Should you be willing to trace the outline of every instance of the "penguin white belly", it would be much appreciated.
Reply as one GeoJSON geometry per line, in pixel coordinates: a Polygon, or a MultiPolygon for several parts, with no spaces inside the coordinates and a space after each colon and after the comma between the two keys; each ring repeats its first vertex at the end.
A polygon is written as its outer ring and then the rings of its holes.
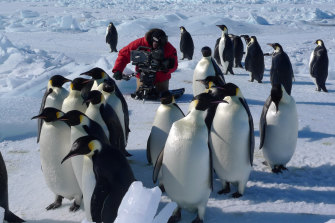
{"type": "Polygon", "coordinates": [[[87,220],[92,221],[91,210],[91,200],[96,184],[96,180],[95,175],[93,171],[93,164],[92,160],[88,157],[87,156],[83,156],[83,166],[82,185],[85,213],[87,220]]]}
{"type": "Polygon", "coordinates": [[[208,140],[207,135],[208,135],[206,127],[202,128],[198,132],[194,132],[194,129],[186,129],[186,131],[181,132],[177,132],[173,129],[175,124],[171,128],[164,150],[162,170],[163,180],[163,184],[169,197],[174,201],[177,202],[180,207],[193,211],[200,205],[206,206],[211,191],[210,186],[210,178],[209,151],[207,141],[208,140]]]}
{"type": "Polygon", "coordinates": [[[45,103],[45,104],[44,108],[51,107],[61,110],[64,99],[67,97],[68,93],[68,92],[66,89],[62,88],[61,89],[57,88],[53,88],[53,92],[47,96],[45,103]]]}
{"type": "Polygon", "coordinates": [[[243,106],[230,102],[230,104],[225,104],[223,103],[219,104],[214,117],[209,140],[210,144],[213,149],[212,158],[213,156],[213,166],[220,179],[230,182],[237,182],[241,181],[245,182],[248,180],[251,169],[249,154],[249,129],[248,116],[243,106]]]}
{"type": "Polygon", "coordinates": [[[170,130],[173,123],[178,120],[184,117],[178,108],[177,108],[173,105],[160,105],[157,110],[156,114],[151,131],[150,136],[150,149],[151,159],[153,163],[154,165],[156,161],[156,160],[164,146],[170,130]]]}
{"type": "Polygon", "coordinates": [[[215,76],[215,70],[213,65],[211,61],[211,57],[207,58],[202,58],[198,63],[194,71],[193,78],[192,89],[193,87],[193,95],[195,96],[199,94],[204,92],[206,89],[204,85],[200,82],[196,80],[202,80],[206,79],[207,76],[215,76]]]}
{"type": "Polygon", "coordinates": [[[221,64],[223,68],[223,72],[226,73],[227,69],[228,69],[229,61],[224,61],[223,58],[223,53],[225,49],[226,39],[223,37],[221,37],[221,39],[219,43],[219,53],[221,64]]]}
{"type": "Polygon", "coordinates": [[[99,124],[103,129],[107,137],[109,138],[109,131],[106,124],[105,123],[100,113],[99,107],[101,106],[99,105],[97,106],[90,104],[87,109],[85,113],[88,117],[99,124]]]}
{"type": "Polygon", "coordinates": [[[70,129],[64,122],[56,121],[51,124],[45,122],[42,127],[40,141],[40,148],[41,162],[43,174],[47,185],[56,195],[60,195],[66,198],[71,199],[77,195],[81,196],[81,191],[77,182],[74,172],[72,168],[71,162],[65,162],[61,164],[62,159],[66,156],[69,151],[70,135],[70,129]]]}
{"type": "Polygon", "coordinates": [[[61,111],[65,113],[72,110],[77,110],[81,112],[85,113],[85,112],[87,108],[86,104],[83,104],[83,100],[84,101],[82,97],[68,97],[66,98],[65,98],[63,103],[62,106],[61,111]]]}
{"type": "Polygon", "coordinates": [[[263,149],[262,147],[264,157],[273,169],[273,165],[277,165],[281,164],[284,165],[289,162],[295,151],[298,133],[298,121],[296,108],[294,100],[290,104],[286,104],[280,103],[278,112],[276,113],[275,105],[272,102],[267,113],[266,118],[267,123],[264,142],[263,149]]]}

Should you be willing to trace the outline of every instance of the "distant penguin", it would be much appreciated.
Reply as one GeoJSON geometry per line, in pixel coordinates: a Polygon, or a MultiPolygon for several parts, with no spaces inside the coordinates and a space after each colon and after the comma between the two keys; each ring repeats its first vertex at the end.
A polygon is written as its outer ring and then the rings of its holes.
{"type": "Polygon", "coordinates": [[[26,222],[14,214],[9,210],[8,199],[8,179],[6,166],[1,153],[0,151],[0,207],[4,209],[5,211],[4,216],[4,220],[8,222],[13,222],[17,223],[22,222],[26,222]]]}
{"type": "Polygon", "coordinates": [[[309,68],[310,74],[316,86],[316,91],[321,91],[321,88],[324,92],[328,92],[325,85],[327,77],[328,77],[328,69],[329,61],[326,47],[325,47],[324,43],[321,39],[317,39],[315,43],[317,44],[316,48],[315,48],[310,57],[309,68]]]}
{"type": "Polygon", "coordinates": [[[154,170],[153,179],[155,183],[161,168],[162,175],[160,183],[163,184],[169,198],[173,201],[177,203],[178,207],[170,218],[169,222],[178,222],[181,218],[181,208],[197,212],[197,218],[192,222],[203,222],[206,207],[212,188],[212,171],[210,151],[208,145],[208,131],[204,119],[208,108],[212,103],[214,98],[208,93],[203,93],[196,96],[195,107],[187,116],[173,123],[164,148],[158,158],[154,170]]]}
{"type": "Polygon", "coordinates": [[[193,40],[190,34],[185,28],[186,27],[182,26],[180,28],[181,35],[180,42],[180,50],[182,54],[182,58],[180,59],[188,58],[186,59],[192,60],[193,55],[194,51],[194,45],[193,40]]]}
{"type": "Polygon", "coordinates": [[[166,140],[172,125],[174,122],[186,116],[176,103],[172,94],[168,91],[162,93],[160,100],[161,104],[156,111],[155,117],[147,143],[147,159],[149,163],[155,165],[157,159],[159,154],[164,147],[166,140]]]}
{"type": "Polygon", "coordinates": [[[262,83],[265,65],[264,64],[264,56],[260,46],[255,36],[251,36],[249,41],[247,45],[247,51],[245,61],[245,69],[250,72],[250,82],[252,82],[257,79],[258,83],[262,83]]]}
{"type": "Polygon", "coordinates": [[[291,96],[287,94],[285,88],[279,84],[274,84],[271,90],[271,94],[265,103],[260,120],[260,144],[259,148],[262,149],[264,157],[274,173],[278,173],[286,169],[285,165],[289,162],[293,155],[296,147],[298,132],[298,118],[295,100],[291,96]]]}
{"type": "MultiPolygon", "coordinates": [[[[58,75],[53,75],[48,82],[48,84],[46,90],[42,99],[42,101],[39,112],[40,114],[44,108],[48,107],[52,107],[61,110],[64,99],[68,96],[68,92],[66,89],[62,87],[64,83],[69,82],[70,80],[63,77],[64,76],[58,75]]],[[[40,134],[43,122],[43,120],[39,118],[38,123],[38,128],[37,143],[39,142],[40,134]]]]}
{"type": "Polygon", "coordinates": [[[233,43],[234,67],[239,68],[243,68],[241,61],[242,61],[244,50],[244,46],[240,36],[231,34],[229,34],[229,36],[231,39],[233,43]]]}
{"type": "Polygon", "coordinates": [[[221,88],[219,88],[221,94],[228,103],[220,103],[217,107],[215,115],[213,120],[209,137],[209,144],[212,150],[213,160],[213,166],[222,183],[223,189],[217,193],[230,193],[230,183],[237,184],[237,191],[233,195],[234,199],[243,195],[250,173],[252,169],[254,148],[254,131],[253,120],[247,103],[243,96],[241,90],[234,84],[228,83],[221,88]]]}
{"type": "Polygon", "coordinates": [[[78,110],[82,112],[85,112],[87,108],[87,106],[84,102],[83,104],[84,99],[81,93],[82,88],[86,85],[85,84],[89,82],[90,80],[82,78],[76,78],[71,82],[70,86],[70,90],[68,95],[64,100],[61,109],[61,111],[65,113],[72,110],[78,110]]]}
{"type": "Polygon", "coordinates": [[[222,30],[222,34],[220,40],[218,44],[218,50],[220,58],[220,63],[223,69],[223,73],[227,75],[229,71],[232,74],[234,74],[233,70],[234,54],[233,44],[231,40],[228,35],[228,28],[224,25],[216,25],[222,30]]]}
{"type": "Polygon", "coordinates": [[[75,199],[74,204],[70,207],[70,211],[75,211],[79,209],[82,198],[82,194],[71,164],[71,161],[61,165],[62,160],[69,151],[70,147],[70,129],[68,125],[63,122],[56,120],[64,114],[60,110],[51,107],[47,107],[38,115],[33,117],[32,119],[38,118],[45,120],[41,130],[40,141],[40,152],[42,169],[45,180],[48,187],[56,196],[55,202],[49,205],[46,209],[48,210],[57,208],[61,206],[64,197],[70,200],[75,199]]]}
{"type": "Polygon", "coordinates": [[[106,43],[110,45],[111,52],[118,52],[116,48],[118,41],[118,34],[116,29],[113,23],[111,21],[106,30],[106,43]]]}
{"type": "Polygon", "coordinates": [[[207,88],[201,83],[198,81],[204,80],[209,76],[216,76],[220,78],[222,83],[226,81],[225,80],[221,70],[211,56],[211,50],[210,48],[206,46],[207,47],[203,47],[201,51],[203,56],[202,58],[197,64],[194,71],[193,78],[192,89],[193,87],[193,95],[195,96],[199,94],[204,92],[207,88]]]}
{"type": "Polygon", "coordinates": [[[292,80],[294,77],[292,66],[292,65],[288,56],[283,50],[282,46],[280,44],[276,43],[268,43],[267,45],[273,47],[274,51],[272,55],[272,63],[270,73],[270,79],[272,86],[275,84],[282,84],[284,87],[286,92],[290,95],[291,95],[292,84],[292,80]]]}
{"type": "Polygon", "coordinates": [[[116,219],[119,206],[130,185],[135,179],[131,168],[123,154],[117,149],[111,146],[104,144],[99,140],[92,136],[85,136],[77,139],[73,144],[71,150],[67,156],[65,156],[62,162],[71,157],[80,155],[84,155],[83,176],[83,189],[85,212],[86,217],[88,221],[111,223],[116,219]]]}

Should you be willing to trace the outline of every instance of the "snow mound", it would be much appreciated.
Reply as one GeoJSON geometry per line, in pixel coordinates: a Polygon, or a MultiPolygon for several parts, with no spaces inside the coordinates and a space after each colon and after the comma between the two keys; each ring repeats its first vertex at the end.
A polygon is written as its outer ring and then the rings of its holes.
{"type": "Polygon", "coordinates": [[[255,14],[256,13],[250,13],[250,15],[247,21],[252,24],[266,25],[270,25],[268,21],[264,18],[255,14]]]}

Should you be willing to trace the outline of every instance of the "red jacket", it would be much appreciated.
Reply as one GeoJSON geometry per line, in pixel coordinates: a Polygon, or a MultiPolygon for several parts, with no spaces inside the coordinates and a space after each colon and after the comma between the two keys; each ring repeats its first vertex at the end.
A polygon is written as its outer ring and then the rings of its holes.
{"type": "MultiPolygon", "coordinates": [[[[136,40],[135,40],[120,50],[113,69],[112,72],[121,71],[122,73],[124,69],[129,62],[130,64],[130,52],[131,50],[135,50],[140,46],[151,47],[145,37],[143,37],[136,40]]],[[[170,79],[171,77],[171,73],[175,71],[177,69],[178,65],[178,61],[176,49],[168,42],[167,42],[164,47],[164,57],[167,58],[174,58],[175,64],[174,62],[174,67],[170,69],[166,72],[158,71],[156,74],[156,78],[155,82],[162,82],[170,79]]],[[[136,77],[139,78],[139,73],[137,73],[136,77]]],[[[137,66],[136,69],[137,71],[137,66]]]]}

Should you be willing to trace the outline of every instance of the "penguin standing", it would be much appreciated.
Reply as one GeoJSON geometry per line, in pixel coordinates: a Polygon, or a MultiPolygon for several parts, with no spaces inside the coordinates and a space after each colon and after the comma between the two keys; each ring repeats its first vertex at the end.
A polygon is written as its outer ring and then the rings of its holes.
{"type": "Polygon", "coordinates": [[[49,205],[46,209],[48,210],[57,208],[61,206],[64,197],[70,200],[75,199],[74,204],[70,207],[70,211],[75,211],[79,209],[82,198],[82,194],[78,183],[71,164],[70,162],[61,165],[61,161],[69,151],[70,137],[70,127],[63,122],[56,120],[64,114],[60,110],[51,107],[47,107],[38,115],[31,119],[39,118],[45,120],[41,130],[40,140],[39,142],[40,146],[41,164],[43,173],[46,183],[49,188],[56,196],[55,202],[49,205]]]}
{"type": "Polygon", "coordinates": [[[316,86],[316,91],[321,91],[321,88],[324,92],[328,92],[325,85],[327,77],[328,77],[328,69],[329,61],[327,53],[327,49],[325,47],[324,43],[321,39],[317,39],[315,43],[317,44],[316,48],[315,48],[310,57],[309,68],[310,74],[316,86]]]}
{"type": "MultiPolygon", "coordinates": [[[[64,76],[58,75],[53,75],[48,82],[48,84],[46,90],[42,99],[42,101],[39,112],[40,113],[42,112],[44,108],[48,107],[52,107],[57,109],[61,109],[64,100],[68,95],[68,91],[64,88],[62,87],[64,83],[69,82],[70,80],[63,77],[64,76]]],[[[39,142],[41,129],[42,128],[43,120],[39,118],[38,123],[38,128],[37,143],[39,142]]]]}
{"type": "Polygon", "coordinates": [[[118,52],[116,48],[118,41],[118,34],[116,28],[112,22],[111,21],[106,30],[106,43],[110,45],[111,52],[118,52]]]}
{"type": "Polygon", "coordinates": [[[193,55],[194,51],[194,45],[193,40],[190,34],[185,28],[186,27],[182,26],[180,28],[181,35],[180,42],[180,50],[182,53],[182,58],[180,59],[188,58],[186,59],[192,60],[193,55]]]}
{"type": "Polygon", "coordinates": [[[243,68],[242,64],[241,63],[243,57],[244,49],[243,43],[240,36],[231,34],[229,34],[229,36],[231,39],[233,43],[234,67],[239,68],[243,68]]]}
{"type": "Polygon", "coordinates": [[[264,67],[264,56],[260,46],[255,36],[251,36],[249,41],[247,45],[247,51],[245,61],[245,69],[250,72],[250,82],[252,82],[257,79],[258,83],[262,83],[265,65],[264,67]]]}
{"type": "Polygon", "coordinates": [[[279,84],[274,84],[271,90],[271,94],[265,103],[262,112],[260,120],[260,144],[259,148],[262,149],[264,157],[274,173],[278,173],[286,169],[285,165],[289,162],[293,155],[296,147],[298,132],[298,118],[295,100],[291,96],[287,94],[285,88],[279,84]]]}
{"type": "Polygon", "coordinates": [[[0,207],[4,209],[5,211],[4,220],[8,222],[18,222],[16,223],[22,222],[26,222],[14,214],[9,210],[8,199],[8,179],[7,170],[1,152],[0,153],[0,207]]]}
{"type": "Polygon", "coordinates": [[[87,220],[95,222],[99,222],[112,223],[116,219],[119,206],[130,185],[135,180],[133,172],[124,155],[117,149],[109,145],[104,144],[98,139],[92,136],[85,136],[77,139],[73,144],[70,152],[64,158],[62,162],[71,157],[79,155],[84,155],[83,178],[83,189],[85,212],[87,220]]]}
{"type": "Polygon", "coordinates": [[[234,54],[233,44],[231,40],[228,35],[228,28],[224,25],[216,25],[222,30],[222,34],[219,42],[217,48],[218,46],[218,51],[220,58],[220,63],[223,68],[223,73],[227,75],[229,71],[232,74],[234,74],[233,70],[234,54]]]}
{"type": "Polygon", "coordinates": [[[209,139],[209,145],[212,150],[213,160],[213,166],[223,185],[223,189],[217,193],[221,194],[230,192],[230,183],[236,183],[238,190],[233,195],[234,199],[243,195],[250,173],[252,169],[254,148],[254,131],[253,120],[248,106],[239,88],[235,84],[229,83],[220,89],[225,101],[229,103],[220,103],[217,108],[212,124],[209,139]]]}
{"type": "Polygon", "coordinates": [[[166,140],[172,125],[174,122],[186,116],[183,112],[175,102],[173,95],[168,91],[165,92],[163,92],[160,99],[161,103],[156,112],[154,120],[149,137],[147,143],[147,159],[149,163],[155,165],[158,156],[161,151],[164,147],[166,140]]]}
{"type": "Polygon", "coordinates": [[[288,56],[283,50],[282,46],[280,44],[276,43],[268,43],[267,45],[273,47],[274,51],[272,55],[272,63],[270,71],[270,79],[272,86],[275,84],[282,84],[284,87],[286,92],[290,95],[291,95],[292,84],[292,80],[294,77],[292,66],[292,65],[288,56]]]}
{"type": "Polygon", "coordinates": [[[221,78],[221,82],[225,83],[225,80],[221,70],[211,56],[211,50],[208,46],[201,48],[201,52],[203,56],[202,58],[197,64],[194,71],[193,78],[193,82],[192,86],[193,90],[193,95],[195,96],[199,94],[204,92],[207,88],[198,80],[204,80],[209,76],[217,76],[220,80],[221,78]]]}
{"type": "Polygon", "coordinates": [[[78,110],[82,112],[85,112],[87,108],[87,106],[84,102],[84,98],[82,96],[81,91],[85,84],[90,81],[90,80],[82,78],[76,78],[71,82],[70,87],[70,91],[68,95],[64,100],[61,109],[61,111],[65,113],[72,110],[78,110]]]}
{"type": "Polygon", "coordinates": [[[191,211],[197,211],[197,218],[192,222],[203,222],[206,207],[212,188],[212,172],[210,151],[208,145],[208,131],[204,119],[208,108],[214,100],[209,93],[203,93],[195,97],[195,108],[185,117],[173,123],[164,148],[158,158],[154,170],[153,179],[155,183],[161,168],[161,175],[160,184],[163,184],[167,194],[178,206],[173,215],[170,217],[169,222],[178,222],[181,218],[181,207],[191,211]]]}

